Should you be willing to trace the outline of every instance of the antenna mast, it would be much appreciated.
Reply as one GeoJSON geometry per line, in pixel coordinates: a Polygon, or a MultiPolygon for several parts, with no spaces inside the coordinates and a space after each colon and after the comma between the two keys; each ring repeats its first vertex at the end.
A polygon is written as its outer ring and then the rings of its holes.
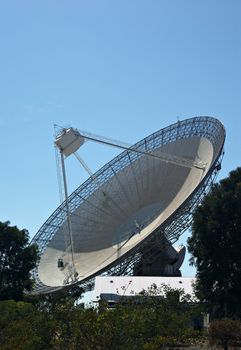
{"type": "MultiPolygon", "coordinates": [[[[56,136],[55,141],[55,146],[59,149],[60,153],[64,188],[65,200],[67,219],[68,230],[70,242],[71,254],[72,266],[70,270],[70,277],[73,283],[77,280],[77,272],[75,267],[74,256],[74,246],[72,230],[71,219],[71,215],[70,211],[68,198],[67,181],[65,166],[65,158],[66,158],[73,153],[84,143],[84,139],[80,137],[78,132],[71,128],[67,129],[63,128],[60,133],[60,134],[56,136]]],[[[68,282],[68,277],[67,280],[68,282]]]]}

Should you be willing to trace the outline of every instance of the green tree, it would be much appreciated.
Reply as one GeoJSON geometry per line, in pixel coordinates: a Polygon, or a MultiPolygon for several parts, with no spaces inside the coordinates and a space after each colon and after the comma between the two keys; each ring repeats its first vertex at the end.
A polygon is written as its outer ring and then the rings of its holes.
{"type": "Polygon", "coordinates": [[[33,283],[30,273],[31,270],[35,267],[38,260],[38,256],[37,247],[34,245],[29,245],[29,239],[27,229],[20,230],[15,226],[11,227],[9,222],[0,223],[0,300],[7,300],[11,299],[18,300],[22,300],[24,290],[29,291],[31,290],[33,283]]]}
{"type": "Polygon", "coordinates": [[[188,240],[188,249],[192,256],[190,262],[197,267],[197,273],[196,294],[200,301],[203,302],[216,318],[228,317],[233,318],[241,317],[241,305],[240,301],[241,289],[241,188],[241,168],[238,168],[230,173],[229,176],[213,186],[212,190],[205,198],[193,215],[192,235],[188,240]]]}
{"type": "Polygon", "coordinates": [[[11,300],[0,301],[0,350],[10,350],[14,349],[23,350],[33,350],[31,349],[41,350],[54,349],[51,346],[52,339],[55,339],[56,333],[55,321],[51,316],[51,314],[45,311],[38,311],[32,304],[20,301],[18,302],[11,300]]]}
{"type": "Polygon", "coordinates": [[[193,320],[200,314],[198,305],[189,294],[185,294],[183,289],[174,289],[164,285],[157,287],[154,283],[148,290],[141,293],[143,297],[144,312],[143,316],[145,320],[145,342],[144,349],[153,350],[187,346],[194,343],[199,334],[198,332],[193,329],[193,320]]]}
{"type": "Polygon", "coordinates": [[[12,300],[7,300],[9,301],[0,301],[0,344],[2,344],[4,340],[5,336],[6,330],[11,322],[17,320],[21,319],[27,315],[33,312],[33,308],[31,304],[22,302],[18,302],[18,303],[12,300]]]}

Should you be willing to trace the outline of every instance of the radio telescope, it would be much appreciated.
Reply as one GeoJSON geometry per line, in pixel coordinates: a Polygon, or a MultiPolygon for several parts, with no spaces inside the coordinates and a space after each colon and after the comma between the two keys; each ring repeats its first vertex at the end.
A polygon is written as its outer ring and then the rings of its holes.
{"type": "Polygon", "coordinates": [[[175,123],[152,134],[130,147],[119,142],[82,132],[72,128],[62,129],[54,142],[60,153],[64,183],[65,199],[38,231],[32,241],[38,245],[41,256],[39,264],[34,273],[36,281],[34,293],[49,293],[78,284],[87,290],[94,277],[101,274],[108,275],[160,275],[177,276],[185,254],[185,248],[174,249],[172,245],[190,225],[192,214],[209,190],[221,166],[225,136],[225,129],[220,121],[212,117],[195,117],[175,123]],[[96,141],[124,149],[125,150],[95,173],[93,175],[75,151],[87,140],[96,141]],[[65,173],[65,158],[74,153],[91,176],[68,197],[67,186],[65,173]]]}

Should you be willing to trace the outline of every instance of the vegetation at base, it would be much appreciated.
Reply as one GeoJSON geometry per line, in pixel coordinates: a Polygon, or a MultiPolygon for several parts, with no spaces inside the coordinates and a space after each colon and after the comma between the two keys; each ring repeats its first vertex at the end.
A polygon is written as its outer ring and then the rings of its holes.
{"type": "Polygon", "coordinates": [[[197,273],[196,294],[201,303],[203,303],[214,318],[241,318],[241,304],[240,300],[241,292],[241,168],[238,168],[230,173],[229,176],[213,186],[212,190],[204,199],[202,203],[197,209],[193,216],[192,235],[188,240],[188,244],[189,252],[192,254],[191,263],[197,267],[197,273]]]}
{"type": "Polygon", "coordinates": [[[178,291],[165,287],[166,297],[156,298],[160,290],[157,286],[153,286],[151,290],[142,292],[141,299],[130,300],[117,304],[115,308],[109,308],[105,301],[100,301],[99,307],[83,309],[82,305],[76,304],[72,298],[60,299],[59,304],[55,301],[51,308],[49,301],[45,303],[33,304],[24,302],[6,301],[0,302],[0,350],[16,349],[21,350],[39,349],[48,350],[87,350],[91,349],[104,350],[164,349],[185,346],[194,342],[199,332],[194,330],[189,321],[197,314],[195,307],[191,307],[185,302],[190,296],[185,296],[182,290],[178,291]]]}
{"type": "Polygon", "coordinates": [[[29,245],[28,231],[24,229],[20,230],[15,226],[10,226],[9,222],[0,223],[0,300],[6,300],[11,299],[18,300],[22,300],[24,291],[30,291],[33,285],[33,281],[29,272],[36,266],[38,259],[38,251],[36,245],[29,245]]]}

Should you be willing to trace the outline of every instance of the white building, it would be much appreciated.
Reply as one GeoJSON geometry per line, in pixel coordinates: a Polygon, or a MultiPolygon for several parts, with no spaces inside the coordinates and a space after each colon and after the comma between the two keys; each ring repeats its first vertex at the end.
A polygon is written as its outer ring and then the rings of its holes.
{"type": "Polygon", "coordinates": [[[109,303],[115,303],[119,301],[123,297],[129,297],[137,295],[142,291],[147,290],[154,284],[158,287],[165,285],[173,289],[183,289],[184,293],[190,295],[194,299],[193,283],[195,282],[195,277],[154,277],[150,276],[146,277],[136,276],[109,276],[107,277],[96,277],[95,282],[95,286],[93,296],[93,302],[97,302],[101,299],[105,300],[109,303]]]}

